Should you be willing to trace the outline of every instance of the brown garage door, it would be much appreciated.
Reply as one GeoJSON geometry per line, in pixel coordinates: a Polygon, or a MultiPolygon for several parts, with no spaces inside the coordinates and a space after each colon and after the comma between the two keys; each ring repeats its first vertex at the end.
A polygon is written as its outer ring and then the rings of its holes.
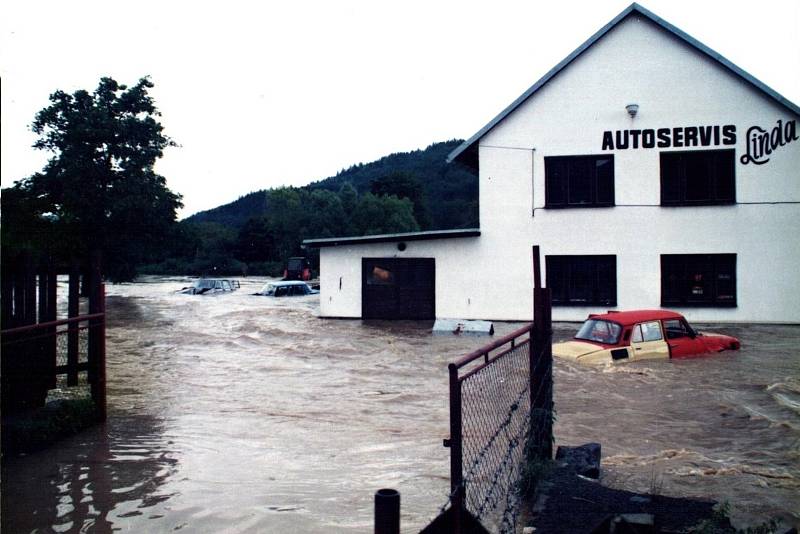
{"type": "Polygon", "coordinates": [[[362,258],[362,317],[366,319],[435,319],[435,260],[431,258],[362,258]]]}

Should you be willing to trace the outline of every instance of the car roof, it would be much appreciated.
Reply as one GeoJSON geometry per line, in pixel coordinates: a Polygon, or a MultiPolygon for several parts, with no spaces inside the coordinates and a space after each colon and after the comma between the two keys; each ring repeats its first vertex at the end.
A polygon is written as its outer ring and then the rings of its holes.
{"type": "Polygon", "coordinates": [[[661,320],[668,319],[680,319],[684,318],[681,314],[667,310],[631,310],[629,311],[610,311],[604,314],[590,314],[589,318],[593,319],[608,320],[626,326],[645,321],[661,320]]]}
{"type": "Polygon", "coordinates": [[[300,281],[276,281],[272,282],[267,282],[267,284],[278,286],[302,285],[307,285],[306,282],[300,281]]]}

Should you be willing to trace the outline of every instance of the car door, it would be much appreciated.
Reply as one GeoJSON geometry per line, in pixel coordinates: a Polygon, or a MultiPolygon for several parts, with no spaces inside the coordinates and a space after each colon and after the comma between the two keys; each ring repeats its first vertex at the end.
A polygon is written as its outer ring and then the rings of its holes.
{"type": "Polygon", "coordinates": [[[670,353],[670,357],[675,358],[686,357],[694,355],[706,353],[708,350],[704,343],[694,333],[685,321],[681,319],[670,319],[663,321],[664,330],[666,334],[667,342],[670,353]]]}
{"type": "Polygon", "coordinates": [[[670,355],[668,346],[664,339],[659,321],[656,320],[639,323],[634,326],[630,343],[632,348],[633,360],[658,359],[668,359],[670,355]]]}

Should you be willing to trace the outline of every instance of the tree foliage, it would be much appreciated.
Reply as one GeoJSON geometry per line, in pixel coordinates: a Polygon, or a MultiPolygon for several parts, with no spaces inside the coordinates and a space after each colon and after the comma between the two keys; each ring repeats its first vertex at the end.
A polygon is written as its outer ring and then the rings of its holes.
{"type": "Polygon", "coordinates": [[[394,196],[400,199],[408,199],[412,204],[415,219],[421,228],[430,228],[432,222],[423,186],[420,180],[413,173],[405,171],[395,171],[371,181],[370,186],[370,192],[376,195],[394,196]]]}
{"type": "Polygon", "coordinates": [[[219,271],[222,257],[209,251],[227,248],[235,262],[227,261],[227,268],[246,267],[248,273],[279,275],[288,257],[298,255],[315,256],[318,252],[302,249],[302,239],[408,232],[433,229],[466,228],[477,226],[477,176],[459,165],[446,163],[446,155],[461,143],[455,140],[431,145],[427,149],[391,155],[368,164],[357,164],[328,179],[300,188],[283,188],[256,191],[225,205],[193,215],[179,224],[183,229],[184,239],[219,239],[211,234],[190,230],[197,223],[218,223],[238,232],[233,245],[219,243],[215,246],[182,244],[174,249],[170,257],[148,269],[154,273],[199,274],[219,271]]]}
{"type": "MultiPolygon", "coordinates": [[[[392,154],[370,163],[360,163],[343,170],[336,175],[303,187],[309,191],[324,190],[338,193],[346,213],[352,213],[357,195],[370,192],[380,195],[394,195],[400,198],[409,198],[414,205],[415,218],[422,230],[469,228],[478,227],[478,181],[475,172],[459,164],[446,162],[447,155],[460,144],[460,139],[432,144],[423,150],[392,154]],[[392,186],[391,181],[398,178],[419,184],[423,193],[414,192],[415,185],[392,186]],[[376,181],[379,185],[380,189],[372,189],[376,181]]],[[[265,215],[270,209],[269,203],[270,191],[261,190],[243,196],[233,202],[190,216],[188,221],[217,222],[240,228],[248,219],[265,215]]],[[[356,235],[354,230],[339,235],[356,235]]]]}
{"type": "MultiPolygon", "coordinates": [[[[39,136],[33,148],[47,151],[52,155],[43,170],[17,183],[10,194],[24,199],[29,223],[17,219],[12,230],[39,248],[44,243],[36,236],[38,221],[47,221],[51,235],[56,236],[58,245],[53,252],[85,257],[93,249],[103,252],[105,275],[113,281],[132,279],[136,272],[136,266],[158,250],[165,234],[172,230],[181,196],[167,189],[165,179],[154,171],[154,164],[166,148],[175,144],[165,134],[157,119],[159,113],[148,90],[154,86],[147,77],[132,86],[121,85],[111,78],[102,78],[95,92],[79,90],[71,94],[58,90],[50,96],[50,105],[37,113],[31,129],[39,136]]],[[[3,227],[7,227],[4,216],[3,227]]]]}
{"type": "Polygon", "coordinates": [[[189,219],[178,224],[180,230],[174,235],[182,242],[157,264],[147,266],[147,272],[166,274],[260,274],[279,275],[289,257],[301,255],[314,257],[317,252],[302,249],[303,239],[418,231],[419,227],[414,217],[413,205],[410,200],[390,195],[358,194],[352,186],[345,184],[338,193],[326,190],[285,187],[266,192],[269,211],[265,214],[249,218],[237,231],[233,226],[189,219]]]}

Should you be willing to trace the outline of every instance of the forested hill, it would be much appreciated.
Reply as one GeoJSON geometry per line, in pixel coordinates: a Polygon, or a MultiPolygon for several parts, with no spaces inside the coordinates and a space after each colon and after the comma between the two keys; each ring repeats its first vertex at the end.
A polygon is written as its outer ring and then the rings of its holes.
{"type": "MultiPolygon", "coordinates": [[[[327,190],[339,193],[348,182],[359,194],[370,192],[381,194],[393,194],[395,190],[421,185],[423,194],[420,198],[414,199],[417,222],[422,230],[478,227],[478,189],[477,176],[468,169],[458,164],[448,164],[445,157],[463,141],[452,140],[433,144],[422,150],[392,154],[370,163],[359,163],[332,176],[300,188],[308,191],[327,190]]],[[[191,216],[185,222],[213,222],[240,228],[251,218],[260,217],[268,213],[270,195],[268,190],[260,190],[241,197],[235,201],[191,216]]]]}

